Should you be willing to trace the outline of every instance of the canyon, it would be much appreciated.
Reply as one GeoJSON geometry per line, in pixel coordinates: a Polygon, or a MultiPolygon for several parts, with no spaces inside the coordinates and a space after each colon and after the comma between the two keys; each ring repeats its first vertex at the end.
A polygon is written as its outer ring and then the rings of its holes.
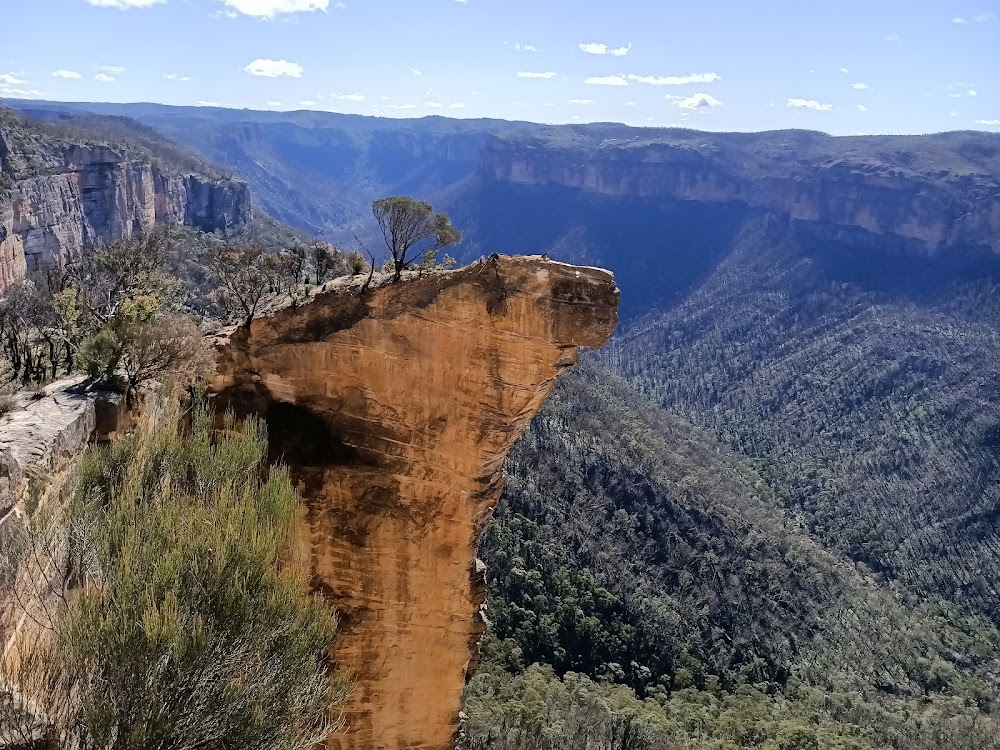
{"type": "Polygon", "coordinates": [[[156,160],[98,143],[77,142],[36,131],[17,118],[0,118],[0,164],[8,189],[0,191],[0,291],[32,271],[61,265],[106,242],[145,235],[156,226],[186,225],[204,232],[228,235],[249,227],[252,217],[250,194],[246,183],[176,169],[156,160]]]}
{"type": "MultiPolygon", "coordinates": [[[[505,237],[486,226],[486,212],[498,214],[492,224],[515,224],[521,215],[518,200],[529,190],[536,202],[553,200],[539,191],[561,190],[599,200],[602,207],[626,204],[645,210],[672,203],[688,210],[768,213],[792,223],[804,237],[853,244],[892,255],[994,255],[1000,250],[1000,134],[964,131],[920,136],[832,137],[819,132],[796,130],[749,133],[709,133],[676,128],[636,128],[613,124],[551,126],[492,120],[451,120],[439,117],[398,121],[322,112],[262,112],[136,104],[20,102],[36,116],[87,112],[131,117],[246,179],[263,211],[295,227],[346,240],[368,215],[372,199],[393,194],[419,195],[463,222],[467,241],[453,254],[466,261],[505,247],[505,237]]],[[[559,248],[560,236],[541,246],[511,245],[524,253],[559,248]]],[[[605,266],[618,258],[606,253],[595,259],[605,266]]]]}

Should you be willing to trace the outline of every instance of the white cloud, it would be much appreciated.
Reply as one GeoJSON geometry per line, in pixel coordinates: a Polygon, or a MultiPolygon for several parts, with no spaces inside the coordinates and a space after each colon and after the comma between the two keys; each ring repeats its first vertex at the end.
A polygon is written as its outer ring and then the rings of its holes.
{"type": "Polygon", "coordinates": [[[611,86],[628,86],[629,84],[623,75],[612,75],[611,76],[595,77],[590,77],[584,80],[584,84],[611,86]]]}
{"type": "Polygon", "coordinates": [[[975,97],[978,96],[978,92],[974,89],[970,89],[967,93],[967,95],[971,97],[975,97]]]}
{"type": "Polygon", "coordinates": [[[635,102],[630,101],[626,103],[626,106],[632,107],[637,106],[637,103],[635,102]]]}
{"type": "Polygon", "coordinates": [[[329,0],[222,0],[225,6],[245,15],[266,19],[271,19],[280,14],[320,11],[326,11],[329,5],[329,0]]]}
{"type": "Polygon", "coordinates": [[[660,86],[665,85],[685,85],[695,83],[709,83],[721,80],[721,76],[713,72],[711,73],[694,73],[683,76],[667,76],[663,77],[647,76],[629,75],[628,78],[638,83],[660,86]]]}
{"type": "Polygon", "coordinates": [[[187,82],[192,79],[188,76],[182,76],[178,74],[174,73],[167,73],[162,75],[165,79],[172,80],[180,82],[187,82]]]}
{"type": "Polygon", "coordinates": [[[889,42],[899,42],[900,38],[898,33],[893,32],[883,36],[882,39],[889,42]]]}
{"type": "Polygon", "coordinates": [[[450,109],[464,109],[468,106],[466,104],[459,102],[452,102],[449,106],[450,109]]]}
{"type": "Polygon", "coordinates": [[[38,90],[27,90],[16,88],[0,83],[0,95],[16,98],[29,99],[39,98],[42,96],[42,92],[38,90]]]}
{"type": "Polygon", "coordinates": [[[964,25],[968,23],[967,20],[961,17],[956,17],[952,19],[952,24],[957,24],[964,25]]]}
{"type": "Polygon", "coordinates": [[[993,13],[987,13],[978,15],[974,19],[974,23],[990,23],[994,22],[998,20],[998,16],[993,13]]]}
{"type": "Polygon", "coordinates": [[[396,105],[398,104],[390,104],[386,105],[387,108],[401,110],[408,110],[415,109],[416,105],[411,103],[396,105]]]}
{"type": "Polygon", "coordinates": [[[856,90],[865,90],[869,88],[867,84],[862,82],[858,82],[851,84],[851,87],[856,90]]]}
{"type": "Polygon", "coordinates": [[[860,112],[867,112],[868,110],[866,106],[862,104],[857,104],[856,107],[860,112]]]}
{"type": "Polygon", "coordinates": [[[424,105],[428,107],[438,109],[443,108],[444,105],[440,102],[434,101],[424,101],[424,105]]]}
{"type": "Polygon", "coordinates": [[[949,116],[955,118],[953,117],[957,117],[961,114],[960,113],[959,111],[951,111],[949,116]]]}
{"type": "Polygon", "coordinates": [[[102,72],[95,75],[94,80],[99,82],[106,83],[110,83],[114,82],[118,79],[111,75],[102,72]]]}
{"type": "Polygon", "coordinates": [[[608,45],[601,43],[580,43],[578,46],[580,50],[588,54],[597,55],[609,55],[620,57],[627,55],[631,49],[631,43],[626,46],[612,49],[608,45]]]}
{"type": "Polygon", "coordinates": [[[722,102],[709,94],[699,93],[686,98],[683,98],[676,102],[678,108],[695,110],[700,108],[723,106],[722,102]]]}
{"type": "Polygon", "coordinates": [[[4,74],[0,74],[0,84],[13,85],[23,84],[28,82],[24,79],[16,77],[22,73],[6,73],[4,74]]]}
{"type": "Polygon", "coordinates": [[[589,105],[594,103],[594,100],[588,99],[583,99],[577,98],[569,101],[570,104],[581,105],[589,105]]]}
{"type": "Polygon", "coordinates": [[[539,50],[534,45],[524,44],[515,41],[512,45],[508,42],[505,42],[505,45],[511,46],[517,51],[532,52],[536,52],[539,50]]]}
{"type": "Polygon", "coordinates": [[[114,75],[119,75],[125,72],[125,68],[121,66],[113,66],[103,65],[101,66],[97,66],[96,69],[114,75]]]}
{"type": "Polygon", "coordinates": [[[243,70],[253,76],[274,78],[285,76],[300,78],[304,71],[303,67],[299,64],[290,62],[283,60],[257,59],[245,66],[243,70]]]}
{"type": "Polygon", "coordinates": [[[822,104],[816,100],[796,98],[789,98],[788,97],[786,107],[801,108],[811,109],[817,111],[829,111],[833,109],[833,104],[822,104]]]}
{"type": "Polygon", "coordinates": [[[528,79],[550,79],[556,77],[557,73],[549,71],[547,72],[518,72],[516,75],[517,78],[528,79]]]}
{"type": "Polygon", "coordinates": [[[331,94],[330,97],[335,100],[357,102],[366,102],[367,96],[361,93],[355,92],[356,93],[342,94],[331,94]]]}
{"type": "Polygon", "coordinates": [[[311,107],[316,106],[316,102],[312,100],[304,100],[299,102],[299,105],[302,106],[307,107],[311,107]]]}
{"type": "Polygon", "coordinates": [[[142,8],[149,7],[167,2],[164,0],[86,0],[90,5],[98,7],[106,7],[124,10],[132,8],[142,8]]]}
{"type": "Polygon", "coordinates": [[[849,70],[845,67],[840,67],[839,70],[841,73],[845,74],[849,73],[849,70]]]}
{"type": "Polygon", "coordinates": [[[418,77],[423,76],[423,72],[420,70],[415,68],[411,68],[411,74],[418,77]]]}
{"type": "Polygon", "coordinates": [[[976,121],[977,124],[986,126],[995,127],[1000,126],[1000,119],[993,119],[989,120],[981,119],[976,121]]]}
{"type": "Polygon", "coordinates": [[[55,70],[51,75],[55,77],[67,79],[81,79],[82,75],[78,72],[64,69],[55,70]]]}

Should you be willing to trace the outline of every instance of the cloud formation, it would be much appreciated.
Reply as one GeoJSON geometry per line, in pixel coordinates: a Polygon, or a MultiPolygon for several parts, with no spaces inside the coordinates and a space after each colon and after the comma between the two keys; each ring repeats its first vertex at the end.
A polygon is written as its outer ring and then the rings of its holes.
{"type": "Polygon", "coordinates": [[[866,112],[868,111],[866,106],[862,104],[857,104],[856,107],[858,111],[862,112],[866,112]]]}
{"type": "Polygon", "coordinates": [[[285,76],[289,77],[300,78],[303,74],[304,70],[302,65],[283,60],[257,59],[245,66],[243,70],[250,75],[261,77],[275,78],[285,76]]]}
{"type": "Polygon", "coordinates": [[[694,73],[682,76],[650,76],[628,75],[629,80],[639,83],[657,86],[670,85],[685,85],[695,83],[709,83],[721,80],[721,75],[713,72],[708,73],[694,73]]]}
{"type": "Polygon", "coordinates": [[[1000,126],[1000,119],[981,119],[976,121],[977,124],[986,126],[995,127],[1000,126]]]}
{"type": "Polygon", "coordinates": [[[162,76],[168,80],[172,80],[180,82],[187,82],[191,80],[191,77],[187,76],[183,76],[176,73],[166,73],[162,76]]]}
{"type": "Polygon", "coordinates": [[[579,105],[589,105],[595,103],[595,101],[591,99],[576,98],[569,101],[570,104],[579,105]]]}
{"type": "Polygon", "coordinates": [[[851,84],[851,87],[856,90],[865,90],[869,88],[867,84],[862,82],[858,82],[851,84]]]}
{"type": "Polygon", "coordinates": [[[270,20],[281,14],[321,11],[326,11],[330,4],[330,0],[222,0],[225,6],[245,15],[270,20]]]}
{"type": "Polygon", "coordinates": [[[615,48],[611,48],[607,45],[602,43],[580,43],[578,46],[580,50],[587,54],[598,55],[610,55],[618,57],[626,56],[630,52],[632,45],[629,44],[623,47],[615,48]]]}
{"type": "Polygon", "coordinates": [[[94,79],[95,81],[103,83],[111,83],[116,82],[117,78],[107,73],[101,73],[95,74],[94,79]]]}
{"type": "Polygon", "coordinates": [[[829,111],[833,109],[833,104],[824,104],[812,99],[788,98],[786,106],[794,108],[803,108],[818,111],[829,111]]]}
{"type": "Polygon", "coordinates": [[[666,97],[673,100],[679,108],[693,110],[723,106],[723,102],[708,94],[704,93],[698,93],[686,98],[678,97],[666,97]]]}
{"type": "Polygon", "coordinates": [[[629,86],[628,82],[623,75],[610,75],[612,76],[594,77],[588,77],[583,83],[593,85],[616,86],[629,86]]]}
{"type": "Polygon", "coordinates": [[[367,96],[361,93],[355,92],[356,93],[340,94],[331,94],[330,97],[335,100],[357,102],[366,102],[367,96]]]}
{"type": "Polygon", "coordinates": [[[134,8],[144,8],[165,3],[167,0],[86,0],[91,5],[97,7],[105,7],[123,10],[134,8]]]}
{"type": "Polygon", "coordinates": [[[557,73],[549,71],[547,72],[518,72],[516,75],[517,78],[530,79],[550,79],[556,77],[557,73]]]}
{"type": "Polygon", "coordinates": [[[16,77],[22,73],[5,73],[0,75],[0,84],[13,85],[23,84],[28,82],[24,79],[16,77]]]}
{"type": "Polygon", "coordinates": [[[55,70],[51,75],[54,77],[66,79],[81,79],[82,75],[75,71],[63,69],[55,70]]]}

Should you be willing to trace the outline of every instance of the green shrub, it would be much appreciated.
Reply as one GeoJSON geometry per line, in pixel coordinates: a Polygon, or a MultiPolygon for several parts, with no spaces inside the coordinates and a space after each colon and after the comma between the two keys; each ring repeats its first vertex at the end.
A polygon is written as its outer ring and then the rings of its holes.
{"type": "Polygon", "coordinates": [[[283,468],[264,471],[267,439],[261,423],[251,420],[239,428],[229,419],[218,437],[213,437],[211,415],[200,405],[195,408],[189,434],[177,434],[178,413],[162,413],[134,435],[89,455],[83,466],[76,495],[64,521],[69,568],[78,589],[51,622],[52,636],[27,649],[19,682],[36,694],[41,715],[48,717],[56,746],[82,748],[249,748],[291,750],[319,743],[336,727],[332,710],[346,694],[326,662],[335,634],[335,619],[319,599],[308,596],[296,570],[279,570],[279,562],[290,541],[299,500],[283,468]]]}

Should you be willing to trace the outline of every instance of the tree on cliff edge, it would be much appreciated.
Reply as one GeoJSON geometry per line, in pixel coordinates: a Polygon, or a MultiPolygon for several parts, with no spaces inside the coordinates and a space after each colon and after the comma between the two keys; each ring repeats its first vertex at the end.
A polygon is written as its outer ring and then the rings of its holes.
{"type": "Polygon", "coordinates": [[[398,281],[403,270],[418,257],[433,258],[440,249],[461,241],[462,234],[451,225],[450,219],[444,213],[435,213],[429,203],[415,200],[406,195],[375,200],[373,204],[373,212],[392,260],[394,270],[393,281],[398,281]]]}

